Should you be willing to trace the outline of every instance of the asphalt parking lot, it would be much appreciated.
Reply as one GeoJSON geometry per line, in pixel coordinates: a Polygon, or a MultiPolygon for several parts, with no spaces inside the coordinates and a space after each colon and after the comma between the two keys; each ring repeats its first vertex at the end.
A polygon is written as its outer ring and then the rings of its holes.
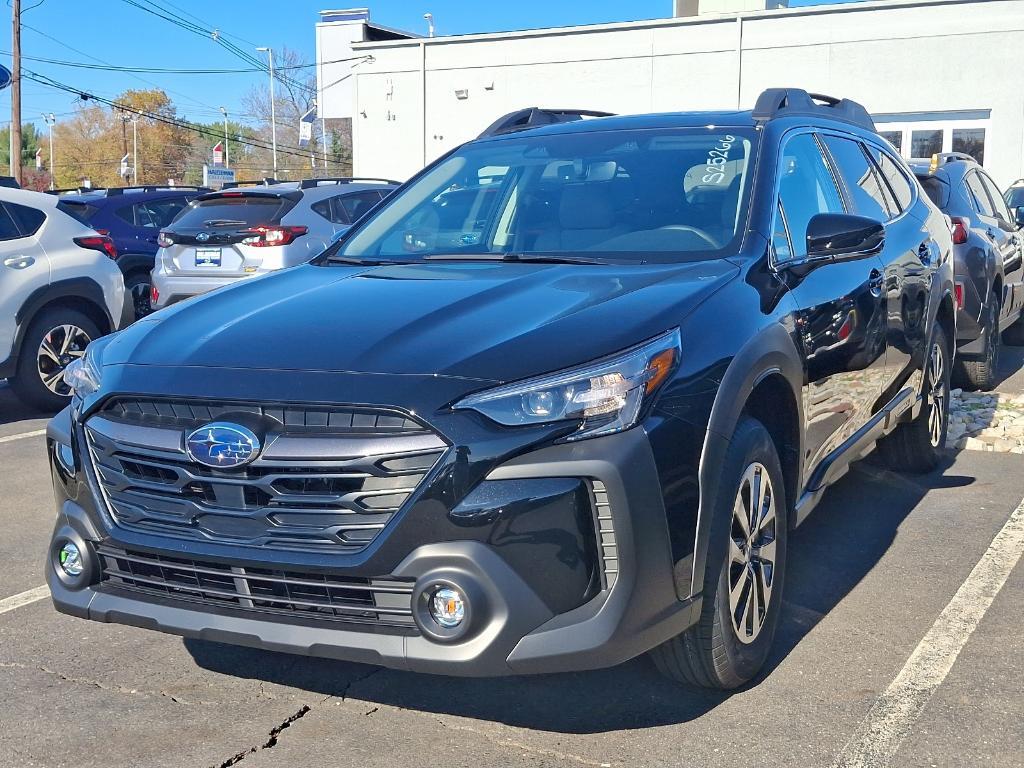
{"type": "MultiPolygon", "coordinates": [[[[833,490],[792,541],[783,623],[767,673],[754,685],[730,695],[688,690],[663,681],[644,658],[611,670],[560,676],[479,680],[447,679],[191,641],[127,627],[95,624],[57,614],[34,590],[42,585],[42,561],[54,513],[41,435],[46,419],[28,414],[0,384],[0,647],[0,766],[232,766],[535,766],[1024,766],[1024,643],[1020,607],[1024,602],[1024,568],[1020,556],[1024,462],[1020,455],[973,452],[951,453],[942,471],[923,477],[900,476],[869,460],[854,468],[833,490]]],[[[1006,349],[1002,391],[1024,392],[1024,351],[1006,349]]]]}

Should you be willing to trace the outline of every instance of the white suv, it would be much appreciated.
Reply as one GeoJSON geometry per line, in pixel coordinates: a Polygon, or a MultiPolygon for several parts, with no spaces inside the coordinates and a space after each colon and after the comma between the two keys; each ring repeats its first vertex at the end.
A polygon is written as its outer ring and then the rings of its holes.
{"type": "Polygon", "coordinates": [[[116,252],[110,238],[97,233],[64,211],[58,197],[20,189],[0,188],[0,378],[7,378],[22,401],[45,410],[57,410],[69,401],[70,392],[61,375],[69,362],[83,355],[89,341],[118,329],[129,321],[131,306],[125,307],[123,278],[114,260],[116,252]]]}

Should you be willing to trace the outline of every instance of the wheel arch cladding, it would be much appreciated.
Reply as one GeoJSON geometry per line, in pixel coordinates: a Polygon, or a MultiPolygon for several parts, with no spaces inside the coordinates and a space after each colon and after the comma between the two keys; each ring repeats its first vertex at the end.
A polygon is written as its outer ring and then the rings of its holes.
{"type": "Polygon", "coordinates": [[[10,359],[15,360],[19,357],[24,338],[31,324],[45,312],[52,309],[63,308],[73,309],[80,312],[94,322],[100,330],[102,336],[114,331],[114,320],[108,315],[102,289],[96,282],[88,278],[77,278],[56,282],[38,289],[31,294],[16,313],[17,333],[10,359]]]}
{"type": "Polygon", "coordinates": [[[792,506],[799,490],[803,444],[803,415],[801,397],[804,375],[802,359],[791,333],[781,323],[775,323],[748,340],[731,361],[721,382],[712,409],[699,468],[699,506],[690,590],[691,595],[701,594],[711,523],[711,513],[716,504],[720,466],[739,418],[745,413],[757,418],[759,413],[767,419],[766,427],[777,445],[786,445],[779,453],[784,472],[788,507],[792,506]],[[786,422],[785,416],[795,416],[795,424],[786,422]]]}
{"type": "Polygon", "coordinates": [[[956,322],[955,317],[955,305],[952,295],[947,292],[945,292],[940,302],[936,318],[945,335],[947,344],[952,348],[955,343],[956,338],[955,333],[956,322]]]}

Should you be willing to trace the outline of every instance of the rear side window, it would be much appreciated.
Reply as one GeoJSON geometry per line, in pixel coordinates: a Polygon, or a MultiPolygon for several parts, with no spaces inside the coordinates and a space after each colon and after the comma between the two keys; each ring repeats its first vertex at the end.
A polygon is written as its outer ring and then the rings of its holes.
{"type": "Polygon", "coordinates": [[[16,239],[23,236],[19,228],[12,217],[8,212],[5,206],[0,205],[0,241],[16,239]]]}
{"type": "Polygon", "coordinates": [[[83,224],[89,224],[90,220],[94,217],[99,210],[98,207],[79,201],[62,200],[57,203],[57,209],[71,216],[83,224]]]}
{"type": "Polygon", "coordinates": [[[4,203],[7,208],[19,227],[22,236],[30,236],[35,234],[42,225],[47,216],[41,210],[28,206],[10,203],[4,203]]]}
{"type": "Polygon", "coordinates": [[[974,172],[971,172],[966,175],[965,180],[968,190],[977,210],[983,215],[995,218],[995,211],[978,174],[974,172]]]}
{"type": "Polygon", "coordinates": [[[269,195],[243,195],[237,196],[221,196],[194,201],[173,222],[176,227],[201,229],[209,226],[234,224],[251,226],[279,224],[282,216],[295,205],[287,198],[269,195]]]}
{"type": "Polygon", "coordinates": [[[914,197],[911,182],[888,152],[873,150],[875,158],[884,180],[895,197],[901,211],[905,210],[912,204],[914,197]]]}
{"type": "Polygon", "coordinates": [[[811,134],[801,134],[790,139],[784,147],[779,188],[779,200],[792,240],[792,254],[795,259],[806,256],[806,234],[808,224],[813,216],[822,213],[843,213],[845,209],[838,189],[816,141],[811,134]]]}
{"type": "Polygon", "coordinates": [[[377,190],[362,192],[339,196],[335,198],[335,203],[340,206],[343,211],[348,222],[355,222],[380,201],[381,195],[377,190]]]}
{"type": "Polygon", "coordinates": [[[882,189],[883,183],[857,141],[829,135],[822,137],[837,167],[838,174],[842,179],[852,199],[854,213],[884,222],[890,218],[890,212],[882,189]]]}

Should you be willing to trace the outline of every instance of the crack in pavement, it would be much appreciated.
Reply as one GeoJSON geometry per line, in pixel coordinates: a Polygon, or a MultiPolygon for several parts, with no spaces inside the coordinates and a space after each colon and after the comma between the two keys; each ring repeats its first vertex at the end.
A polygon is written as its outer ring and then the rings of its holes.
{"type": "Polygon", "coordinates": [[[178,697],[165,691],[155,691],[141,690],[115,684],[109,684],[86,678],[73,677],[48,668],[44,666],[35,666],[11,662],[0,662],[0,669],[14,669],[36,671],[55,677],[64,682],[92,687],[107,692],[112,692],[127,695],[156,697],[155,696],[166,698],[175,703],[185,705],[201,705],[214,706],[215,702],[194,701],[178,697]]]}
{"type": "Polygon", "coordinates": [[[303,704],[300,709],[269,731],[267,741],[260,745],[255,745],[234,755],[216,766],[215,768],[229,768],[237,764],[250,755],[260,751],[273,748],[277,745],[281,733],[312,710],[311,706],[303,704]]]}

